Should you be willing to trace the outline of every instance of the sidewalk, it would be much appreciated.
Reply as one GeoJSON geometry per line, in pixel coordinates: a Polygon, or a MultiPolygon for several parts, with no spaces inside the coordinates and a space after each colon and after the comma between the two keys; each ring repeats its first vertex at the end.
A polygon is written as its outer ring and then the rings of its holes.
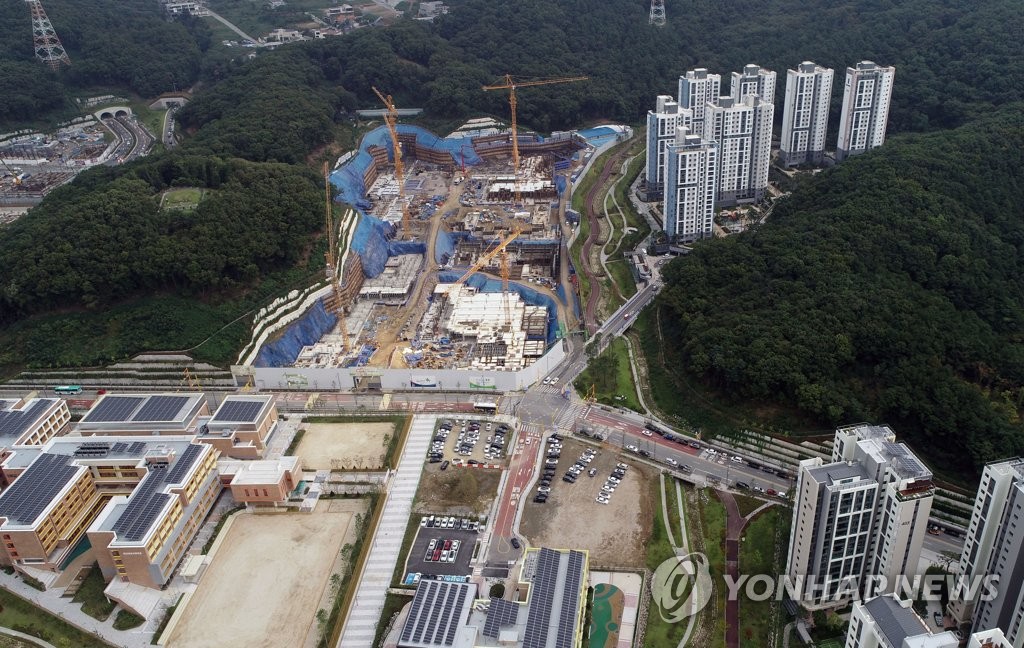
{"type": "Polygon", "coordinates": [[[157,615],[138,628],[126,631],[115,630],[112,624],[117,615],[118,608],[104,621],[99,621],[81,611],[80,603],[73,603],[71,599],[60,597],[61,590],[55,589],[41,592],[28,585],[16,576],[0,572],[0,587],[26,600],[58,617],[82,631],[97,636],[113,646],[124,648],[150,648],[153,632],[162,619],[157,615]]]}

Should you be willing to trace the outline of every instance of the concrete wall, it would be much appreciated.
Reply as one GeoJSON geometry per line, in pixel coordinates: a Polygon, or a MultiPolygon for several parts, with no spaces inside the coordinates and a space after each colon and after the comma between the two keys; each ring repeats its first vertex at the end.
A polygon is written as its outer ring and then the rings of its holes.
{"type": "Polygon", "coordinates": [[[549,351],[530,366],[518,372],[459,369],[446,370],[384,369],[364,367],[340,368],[260,368],[238,367],[235,374],[238,384],[246,384],[250,370],[254,378],[254,386],[258,389],[311,389],[321,391],[348,391],[354,388],[359,380],[366,378],[379,379],[381,388],[386,391],[405,390],[429,392],[433,391],[476,390],[469,385],[482,379],[494,385],[494,389],[480,388],[481,395],[523,390],[549,373],[565,356],[564,343],[559,341],[549,351]],[[412,380],[427,376],[436,379],[437,387],[427,388],[414,388],[410,386],[412,380]]]}

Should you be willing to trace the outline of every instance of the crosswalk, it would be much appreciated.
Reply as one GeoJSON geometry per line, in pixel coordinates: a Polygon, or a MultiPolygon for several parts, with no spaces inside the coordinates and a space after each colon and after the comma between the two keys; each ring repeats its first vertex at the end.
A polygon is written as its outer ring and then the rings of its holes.
{"type": "Polygon", "coordinates": [[[575,430],[580,422],[584,419],[591,405],[585,402],[578,402],[568,405],[560,414],[556,421],[556,426],[561,429],[575,430]]]}

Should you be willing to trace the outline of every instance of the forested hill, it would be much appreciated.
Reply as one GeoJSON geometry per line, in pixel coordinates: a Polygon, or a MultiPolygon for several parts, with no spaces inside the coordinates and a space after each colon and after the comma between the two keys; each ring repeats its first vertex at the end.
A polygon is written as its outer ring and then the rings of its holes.
{"type": "Polygon", "coordinates": [[[31,21],[28,4],[20,1],[0,3],[0,132],[6,132],[14,122],[42,119],[49,113],[75,115],[70,96],[89,88],[113,89],[115,93],[130,91],[147,98],[167,91],[188,89],[199,75],[202,53],[209,45],[210,31],[203,22],[192,20],[168,21],[160,4],[154,0],[137,1],[107,0],[45,0],[44,7],[61,41],[72,59],[72,65],[51,73],[34,58],[31,21]]]}
{"type": "Polygon", "coordinates": [[[770,221],[754,231],[702,245],[665,268],[667,286],[659,300],[669,357],[725,398],[784,403],[828,425],[859,420],[886,421],[927,456],[950,468],[972,471],[987,460],[1024,453],[1024,428],[1020,419],[1024,395],[1024,137],[1019,104],[954,131],[892,139],[885,146],[820,175],[778,205],[770,221]]]}

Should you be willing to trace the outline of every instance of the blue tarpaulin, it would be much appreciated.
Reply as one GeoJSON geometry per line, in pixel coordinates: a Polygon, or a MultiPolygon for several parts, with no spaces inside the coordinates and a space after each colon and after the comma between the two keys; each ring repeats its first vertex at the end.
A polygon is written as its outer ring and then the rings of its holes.
{"type": "Polygon", "coordinates": [[[318,300],[306,313],[295,322],[289,325],[282,336],[273,342],[262,347],[254,362],[254,367],[283,367],[292,366],[303,347],[313,344],[320,340],[322,336],[333,329],[337,322],[337,315],[327,313],[322,300],[318,300]]]}

